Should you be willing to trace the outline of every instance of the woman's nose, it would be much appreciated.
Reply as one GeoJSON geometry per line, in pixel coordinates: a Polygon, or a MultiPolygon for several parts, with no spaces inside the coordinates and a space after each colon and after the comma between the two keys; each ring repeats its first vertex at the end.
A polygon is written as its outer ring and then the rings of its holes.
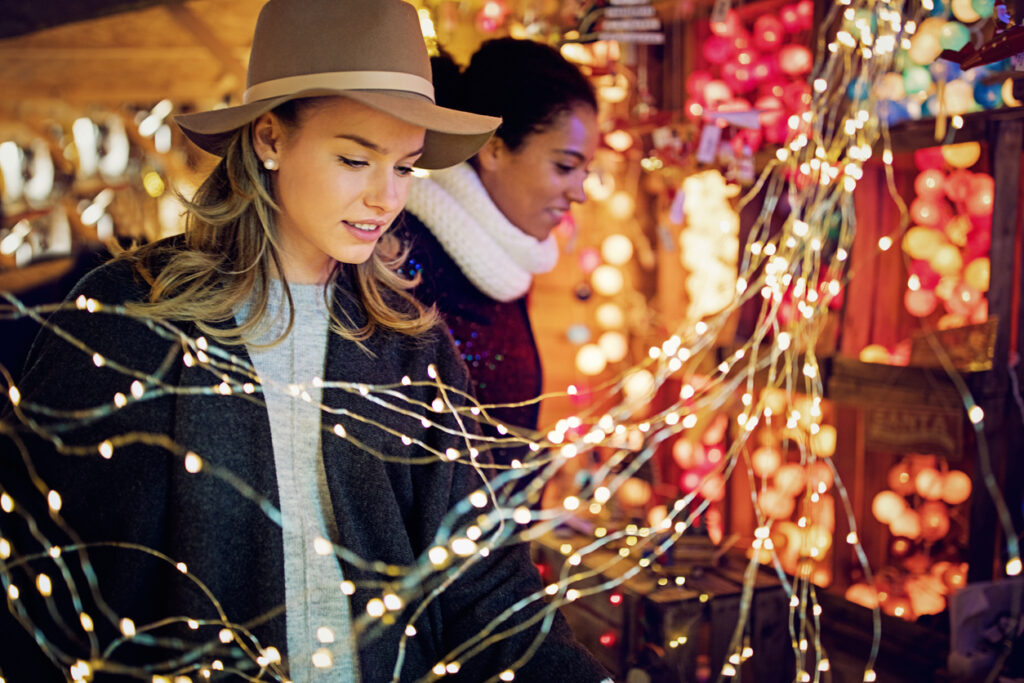
{"type": "Polygon", "coordinates": [[[365,201],[368,205],[386,212],[396,212],[402,208],[403,198],[398,186],[402,180],[389,169],[382,169],[378,172],[375,172],[365,195],[365,201]]]}
{"type": "Polygon", "coordinates": [[[581,173],[574,176],[566,192],[566,196],[571,202],[580,203],[584,202],[586,199],[586,193],[584,189],[584,180],[587,174],[581,173]]]}

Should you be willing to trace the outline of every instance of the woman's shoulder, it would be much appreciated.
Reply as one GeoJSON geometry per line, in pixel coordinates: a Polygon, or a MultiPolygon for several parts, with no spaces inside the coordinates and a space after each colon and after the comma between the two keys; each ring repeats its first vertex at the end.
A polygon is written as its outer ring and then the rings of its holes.
{"type": "Polygon", "coordinates": [[[104,303],[123,303],[143,298],[148,287],[132,262],[124,256],[119,256],[91,270],[82,277],[72,289],[68,296],[72,300],[82,296],[94,299],[104,303]]]}
{"type": "Polygon", "coordinates": [[[473,306],[481,297],[485,297],[469,279],[429,228],[415,215],[406,210],[402,224],[396,231],[396,235],[407,251],[406,258],[400,269],[400,273],[407,278],[421,277],[413,292],[423,304],[436,305],[444,315],[467,306],[473,306]]]}
{"type": "Polygon", "coordinates": [[[109,303],[122,303],[147,300],[150,286],[144,273],[150,273],[150,280],[170,259],[174,253],[184,250],[184,236],[178,235],[163,239],[125,251],[90,271],[79,280],[69,296],[72,300],[82,295],[109,303]]]}

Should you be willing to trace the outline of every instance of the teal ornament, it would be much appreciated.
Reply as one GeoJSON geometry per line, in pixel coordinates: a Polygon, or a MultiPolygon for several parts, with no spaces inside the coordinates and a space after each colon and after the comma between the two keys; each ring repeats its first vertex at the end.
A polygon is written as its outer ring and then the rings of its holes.
{"type": "Polygon", "coordinates": [[[932,84],[932,78],[927,68],[919,65],[909,65],[903,70],[904,90],[909,95],[926,91],[932,84]]]}
{"type": "Polygon", "coordinates": [[[994,12],[994,7],[995,3],[994,0],[971,0],[971,5],[975,12],[983,18],[987,18],[992,16],[994,12]]]}
{"type": "Polygon", "coordinates": [[[567,337],[572,344],[577,345],[581,345],[587,343],[591,337],[591,333],[589,329],[585,324],[578,323],[570,326],[567,331],[567,337]]]}
{"type": "Polygon", "coordinates": [[[851,81],[847,88],[847,95],[851,100],[858,101],[864,100],[868,97],[870,90],[869,83],[864,79],[856,79],[851,81]]]}
{"type": "Polygon", "coordinates": [[[995,83],[989,84],[979,81],[974,88],[974,98],[977,103],[985,109],[994,109],[1002,106],[1002,83],[995,83]]]}
{"type": "Polygon", "coordinates": [[[970,32],[968,28],[958,21],[947,21],[940,30],[940,44],[945,50],[959,51],[970,41],[970,32]]]}

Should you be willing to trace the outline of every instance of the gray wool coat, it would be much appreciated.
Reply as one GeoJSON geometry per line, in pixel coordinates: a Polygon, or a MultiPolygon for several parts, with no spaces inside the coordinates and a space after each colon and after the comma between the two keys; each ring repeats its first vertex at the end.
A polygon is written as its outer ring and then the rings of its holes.
{"type": "MultiPolygon", "coordinates": [[[[286,659],[282,535],[275,516],[277,491],[268,415],[260,397],[240,390],[251,378],[237,369],[185,363],[181,341],[156,334],[151,324],[115,315],[72,311],[57,313],[51,321],[85,344],[85,352],[46,330],[36,341],[22,382],[19,410],[47,427],[66,447],[89,446],[91,455],[61,454],[7,411],[0,434],[0,487],[16,500],[16,514],[0,515],[0,536],[12,540],[13,556],[0,566],[4,580],[20,586],[21,599],[10,603],[21,624],[0,609],[0,667],[9,682],[63,680],[75,657],[87,660],[116,639],[119,618],[128,616],[138,627],[168,618],[164,626],[118,644],[111,658],[150,673],[195,672],[214,662],[252,662],[241,651],[274,645],[286,659]],[[26,636],[30,633],[71,658],[54,663],[26,636]],[[52,578],[53,598],[43,602],[34,588],[40,571],[52,578]],[[143,397],[115,410],[115,393],[130,397],[134,380],[144,383],[143,397]],[[218,638],[224,620],[245,627],[237,639],[224,645],[218,638]],[[52,488],[61,496],[60,516],[48,514],[45,494],[52,488]],[[183,464],[186,451],[202,455],[202,470],[191,474],[183,464]],[[104,439],[116,440],[112,458],[97,455],[104,439]],[[228,397],[206,392],[222,382],[234,388],[228,397]],[[93,543],[86,556],[66,547],[74,543],[93,543]],[[94,632],[82,630],[80,612],[89,613],[94,632]],[[53,544],[65,548],[57,560],[46,553],[53,544]],[[94,351],[105,358],[101,368],[93,362],[94,351]],[[75,413],[99,406],[101,415],[75,413]],[[177,450],[152,441],[169,438],[177,450]],[[34,411],[33,403],[59,412],[34,411]],[[190,626],[181,617],[199,620],[190,626]]],[[[338,543],[372,562],[407,568],[423,559],[456,502],[481,485],[478,474],[467,464],[445,462],[385,431],[350,416],[362,415],[443,451],[450,447],[466,450],[463,440],[377,405],[356,393],[329,387],[323,392],[324,411],[322,449],[338,543]],[[334,424],[342,423],[349,439],[334,437],[334,424]]],[[[420,594],[395,615],[398,626],[356,619],[362,680],[390,681],[400,655],[399,680],[419,680],[456,645],[475,635],[506,608],[543,587],[523,545],[518,544],[489,555],[427,606],[400,656],[401,629],[440,577],[426,577],[420,594]]],[[[425,381],[429,363],[450,386],[467,387],[467,370],[444,332],[415,339],[381,330],[365,343],[371,354],[332,334],[327,351],[324,380],[401,385],[403,376],[425,381]]],[[[607,674],[574,640],[561,616],[554,613],[547,635],[515,681],[597,682],[607,674]]],[[[68,298],[85,295],[107,304],[144,299],[147,289],[125,261],[114,261],[88,274],[68,298]]],[[[537,624],[492,645],[444,680],[490,681],[527,652],[539,631],[537,624]]],[[[343,575],[359,587],[351,597],[352,615],[361,615],[391,577],[341,559],[343,575]]],[[[333,303],[358,322],[363,314],[343,283],[338,286],[333,303]]],[[[405,386],[403,394],[429,405],[438,394],[434,387],[405,386]]],[[[213,671],[215,681],[260,675],[255,664],[242,671],[213,671]]],[[[535,602],[515,613],[512,624],[527,620],[543,603],[535,602]]],[[[241,363],[250,363],[244,347],[231,347],[241,363]]],[[[192,339],[199,335],[193,324],[178,328],[192,339]]],[[[95,680],[128,680],[110,675],[95,680]]]]}

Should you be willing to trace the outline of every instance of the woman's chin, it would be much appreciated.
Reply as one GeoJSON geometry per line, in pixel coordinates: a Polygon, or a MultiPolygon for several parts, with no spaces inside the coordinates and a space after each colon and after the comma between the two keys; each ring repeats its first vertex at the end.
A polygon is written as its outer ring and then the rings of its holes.
{"type": "Polygon", "coordinates": [[[561,219],[553,220],[549,217],[543,220],[538,220],[526,226],[517,226],[523,232],[539,241],[543,241],[547,239],[555,228],[561,223],[561,219]]]}

